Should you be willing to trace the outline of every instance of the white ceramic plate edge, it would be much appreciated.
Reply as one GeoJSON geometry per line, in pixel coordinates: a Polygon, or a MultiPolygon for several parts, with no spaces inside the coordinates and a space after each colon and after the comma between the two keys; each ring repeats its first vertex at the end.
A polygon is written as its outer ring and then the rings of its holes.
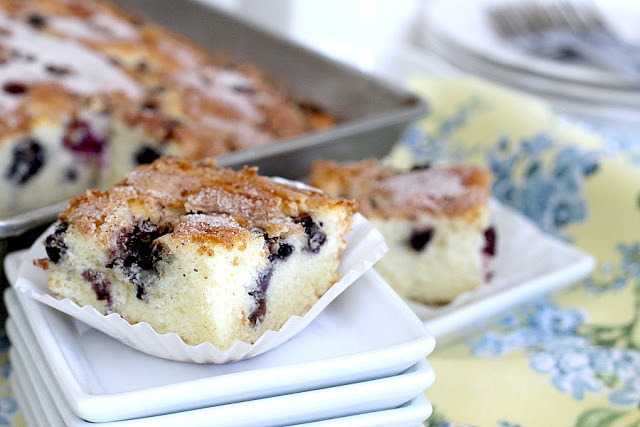
{"type": "MultiPolygon", "coordinates": [[[[338,427],[376,427],[406,426],[412,424],[421,425],[422,421],[428,418],[432,412],[432,406],[422,392],[410,401],[400,407],[396,408],[314,422],[307,424],[300,424],[296,426],[302,427],[306,426],[315,427],[333,426],[338,427]]],[[[17,361],[17,372],[12,372],[10,376],[10,382],[15,392],[15,396],[23,415],[29,426],[64,426],[64,421],[58,412],[52,397],[49,392],[43,392],[44,388],[42,383],[39,388],[29,377],[24,366],[20,366],[21,361],[17,361]],[[43,413],[46,418],[47,424],[37,422],[43,413]],[[36,400],[26,398],[26,396],[35,396],[36,400]]],[[[16,349],[11,349],[10,353],[15,358],[16,349]]]]}
{"type": "MultiPolygon", "coordinates": [[[[289,424],[306,420],[323,419],[372,411],[392,409],[409,401],[429,387],[435,379],[435,374],[429,363],[425,359],[399,376],[331,388],[219,406],[157,416],[100,424],[106,426],[132,426],[147,425],[156,427],[181,425],[198,426],[206,426],[209,420],[215,419],[218,423],[237,426],[254,424],[257,420],[265,424],[289,424]]],[[[67,424],[73,426],[87,426],[92,424],[79,418],[60,396],[60,392],[41,358],[36,355],[37,350],[27,344],[11,318],[7,325],[7,332],[13,343],[12,355],[17,353],[22,362],[22,375],[27,375],[33,382],[42,379],[60,414],[67,424]]],[[[16,362],[16,373],[20,374],[20,366],[16,362]]]]}

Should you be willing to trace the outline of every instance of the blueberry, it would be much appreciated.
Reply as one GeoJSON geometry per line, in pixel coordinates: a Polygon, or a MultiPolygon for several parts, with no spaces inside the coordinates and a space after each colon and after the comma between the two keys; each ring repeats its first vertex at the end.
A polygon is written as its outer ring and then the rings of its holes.
{"type": "Polygon", "coordinates": [[[81,277],[92,285],[92,289],[96,296],[97,300],[107,300],[107,307],[110,307],[112,304],[112,300],[110,292],[111,282],[107,278],[105,273],[93,270],[86,270],[81,273],[81,277]]]}
{"type": "Polygon", "coordinates": [[[282,261],[288,258],[292,254],[294,250],[293,246],[287,243],[281,242],[279,238],[268,238],[265,236],[266,243],[270,254],[268,258],[270,262],[278,261],[282,261]]]}
{"type": "Polygon", "coordinates": [[[156,111],[158,108],[158,102],[152,99],[149,99],[142,103],[141,107],[140,105],[141,110],[146,111],[156,111]]]}
{"type": "Polygon", "coordinates": [[[282,243],[279,247],[276,253],[270,255],[269,260],[272,261],[283,261],[287,259],[293,252],[294,248],[292,245],[286,243],[282,243]]]}
{"type": "Polygon", "coordinates": [[[237,86],[233,86],[233,90],[236,92],[249,95],[255,93],[255,89],[253,87],[245,85],[235,85],[237,86]]]}
{"type": "Polygon", "coordinates": [[[80,153],[92,153],[96,154],[101,153],[105,145],[105,140],[94,133],[87,121],[77,119],[73,119],[67,126],[63,138],[63,145],[69,150],[80,153]]]}
{"type": "Polygon", "coordinates": [[[67,168],[65,171],[65,176],[66,180],[72,182],[76,181],[78,177],[78,173],[76,169],[72,168],[67,168]]]}
{"type": "Polygon", "coordinates": [[[483,249],[483,253],[489,256],[495,256],[496,252],[496,246],[497,236],[495,230],[496,229],[492,226],[485,230],[484,235],[485,241],[485,245],[483,249]]]}
{"type": "Polygon", "coordinates": [[[327,237],[325,233],[321,231],[322,223],[318,223],[314,222],[309,214],[304,214],[299,217],[294,219],[295,222],[300,224],[303,226],[305,235],[307,239],[307,246],[303,249],[307,252],[314,253],[318,253],[320,249],[324,244],[327,237]]]}
{"type": "Polygon", "coordinates": [[[25,84],[17,82],[7,82],[3,84],[3,91],[11,95],[21,95],[25,94],[28,90],[28,88],[25,84]]]}
{"type": "Polygon", "coordinates": [[[255,290],[249,292],[249,295],[253,297],[257,304],[256,308],[248,317],[250,322],[254,326],[262,321],[266,312],[266,292],[271,280],[274,270],[274,264],[270,262],[264,270],[263,270],[258,279],[255,290]]]}
{"type": "Polygon", "coordinates": [[[429,162],[425,162],[425,163],[413,165],[411,169],[411,171],[426,170],[427,170],[431,168],[431,164],[429,162]]]}
{"type": "Polygon", "coordinates": [[[428,244],[432,238],[434,231],[435,230],[431,227],[423,230],[414,230],[411,235],[409,239],[409,243],[412,248],[416,251],[422,251],[428,244]]]}
{"type": "Polygon", "coordinates": [[[40,171],[45,162],[45,150],[38,141],[32,138],[22,139],[13,149],[12,156],[12,162],[5,174],[6,178],[16,184],[21,185],[26,183],[40,171]]]}
{"type": "Polygon", "coordinates": [[[41,29],[46,26],[46,19],[43,15],[35,13],[33,13],[28,16],[27,17],[26,22],[34,28],[39,29],[41,29]]]}
{"type": "Polygon", "coordinates": [[[45,244],[46,252],[50,260],[54,263],[58,263],[62,257],[66,254],[68,248],[63,240],[65,236],[66,232],[68,228],[68,223],[64,221],[60,221],[56,226],[53,233],[46,237],[45,244]]]}
{"type": "Polygon", "coordinates": [[[266,293],[270,283],[276,264],[285,260],[293,253],[294,247],[288,243],[280,242],[280,238],[269,238],[265,236],[266,243],[270,254],[268,258],[269,262],[258,278],[255,289],[249,293],[256,301],[257,307],[248,317],[252,325],[255,325],[263,320],[266,310],[266,293]]]}
{"type": "Polygon", "coordinates": [[[45,70],[49,73],[55,76],[62,77],[71,74],[71,70],[69,67],[51,64],[49,64],[45,66],[45,70]]]}
{"type": "Polygon", "coordinates": [[[167,226],[158,226],[147,219],[136,223],[132,229],[123,231],[117,239],[116,246],[110,255],[110,261],[105,267],[110,268],[118,268],[136,287],[136,295],[138,299],[143,299],[146,294],[147,287],[156,279],[159,272],[158,262],[163,258],[163,245],[155,240],[162,236],[169,233],[173,230],[167,226]]]}
{"type": "Polygon", "coordinates": [[[145,145],[138,150],[135,154],[135,160],[138,165],[151,163],[162,155],[155,149],[151,147],[145,145]]]}

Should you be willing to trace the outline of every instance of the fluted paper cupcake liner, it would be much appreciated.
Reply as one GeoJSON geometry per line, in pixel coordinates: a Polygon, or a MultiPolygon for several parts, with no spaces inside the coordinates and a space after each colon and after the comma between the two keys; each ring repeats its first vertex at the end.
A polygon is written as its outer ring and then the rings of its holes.
{"type": "Polygon", "coordinates": [[[350,232],[346,237],[346,246],[341,256],[339,271],[341,279],[328,290],[304,316],[292,316],[278,331],[268,330],[254,344],[238,341],[229,350],[221,351],[211,343],[207,342],[194,346],[186,344],[177,333],[158,334],[146,321],[131,325],[116,312],[105,316],[92,306],[80,306],[68,298],[57,300],[47,286],[48,272],[34,265],[33,260],[47,257],[43,243],[44,237],[53,231],[53,226],[48,229],[29,250],[18,272],[19,276],[15,285],[16,289],[49,306],[68,314],[138,350],[155,356],[178,361],[201,363],[226,363],[254,357],[278,346],[298,334],[336,298],[384,255],[387,247],[381,234],[361,214],[355,214],[350,232]]]}

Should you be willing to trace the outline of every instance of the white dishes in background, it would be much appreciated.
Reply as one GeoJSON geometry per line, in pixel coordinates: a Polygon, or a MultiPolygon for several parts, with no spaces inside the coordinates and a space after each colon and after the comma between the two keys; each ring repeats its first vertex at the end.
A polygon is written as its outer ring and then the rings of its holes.
{"type": "MultiPolygon", "coordinates": [[[[493,6],[509,4],[510,0],[481,0],[470,2],[462,0],[434,0],[427,3],[423,13],[420,29],[422,42],[440,57],[460,69],[547,99],[567,111],[592,117],[625,121],[632,121],[640,118],[640,88],[618,73],[585,64],[562,62],[536,56],[520,50],[498,36],[492,28],[486,11],[493,6]]],[[[637,24],[637,19],[640,14],[640,3],[627,0],[615,2],[599,0],[593,2],[601,12],[607,23],[623,41],[640,44],[640,28],[637,24]]]]}

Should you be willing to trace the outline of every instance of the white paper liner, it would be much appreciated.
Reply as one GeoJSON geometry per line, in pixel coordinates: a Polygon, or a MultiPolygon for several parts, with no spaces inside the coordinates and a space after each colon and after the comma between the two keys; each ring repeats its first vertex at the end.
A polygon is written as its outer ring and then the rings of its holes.
{"type": "Polygon", "coordinates": [[[239,341],[226,351],[219,350],[211,343],[207,342],[194,346],[186,344],[176,333],[158,334],[146,321],[132,325],[115,312],[105,316],[92,306],[81,307],[69,299],[57,300],[47,286],[48,272],[34,265],[33,260],[47,257],[43,243],[44,237],[52,232],[54,226],[50,227],[30,248],[19,270],[15,288],[37,300],[72,316],[138,350],[155,356],[178,361],[201,363],[226,363],[253,357],[272,349],[285,342],[300,332],[325,308],[349,286],[378,261],[388,249],[381,234],[360,214],[354,214],[351,230],[346,237],[346,246],[341,256],[341,261],[338,271],[342,278],[330,288],[303,317],[293,316],[285,323],[279,331],[267,330],[253,345],[239,341]]]}

